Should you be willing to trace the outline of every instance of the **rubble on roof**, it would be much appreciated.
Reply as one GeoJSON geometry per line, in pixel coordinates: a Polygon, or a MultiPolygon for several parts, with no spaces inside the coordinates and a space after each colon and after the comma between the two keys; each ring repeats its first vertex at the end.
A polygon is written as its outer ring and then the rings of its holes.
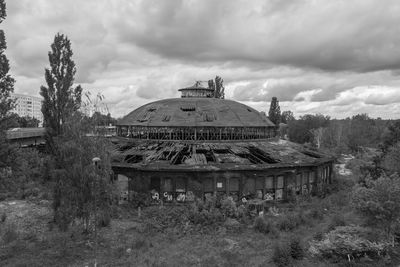
{"type": "Polygon", "coordinates": [[[319,162],[323,162],[332,159],[330,157],[319,152],[309,150],[298,144],[283,140],[264,140],[247,142],[243,141],[233,142],[204,142],[200,143],[146,140],[142,140],[132,143],[117,142],[112,154],[113,159],[113,163],[117,163],[124,164],[128,167],[137,164],[145,165],[149,167],[162,165],[165,167],[173,168],[173,166],[199,166],[224,168],[224,165],[234,164],[242,167],[253,165],[264,168],[283,166],[294,166],[311,165],[319,162]]]}

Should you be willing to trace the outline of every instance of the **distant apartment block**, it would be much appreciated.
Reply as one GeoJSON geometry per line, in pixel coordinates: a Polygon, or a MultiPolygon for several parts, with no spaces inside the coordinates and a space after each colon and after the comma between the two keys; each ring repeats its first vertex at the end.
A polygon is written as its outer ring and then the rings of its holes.
{"type": "Polygon", "coordinates": [[[43,123],[43,116],[41,110],[42,102],[42,98],[26,95],[13,93],[12,96],[11,94],[12,99],[16,99],[16,103],[15,101],[16,107],[11,111],[17,114],[21,117],[27,116],[35,118],[39,120],[41,126],[43,123]]]}

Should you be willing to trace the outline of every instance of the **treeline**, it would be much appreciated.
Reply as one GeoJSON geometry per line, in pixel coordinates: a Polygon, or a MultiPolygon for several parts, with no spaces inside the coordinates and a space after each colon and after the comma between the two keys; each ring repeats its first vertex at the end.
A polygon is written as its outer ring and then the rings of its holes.
{"type": "Polygon", "coordinates": [[[291,111],[285,111],[281,112],[278,99],[273,96],[268,115],[269,119],[279,128],[280,137],[295,142],[315,147],[315,148],[328,150],[337,153],[355,153],[360,152],[366,148],[376,148],[385,151],[390,147],[400,140],[400,120],[384,120],[380,118],[375,119],[368,116],[368,114],[360,114],[344,119],[332,119],[328,116],[321,114],[306,114],[296,119],[295,114],[291,111]]]}
{"type": "Polygon", "coordinates": [[[338,153],[355,153],[360,151],[367,147],[374,148],[384,148],[388,146],[388,142],[393,134],[396,135],[396,131],[400,130],[399,120],[386,120],[370,118],[367,114],[360,114],[342,120],[332,119],[328,116],[320,114],[307,114],[296,119],[292,118],[286,121],[286,125],[282,126],[281,135],[294,142],[310,144],[318,148],[332,150],[338,153]]]}

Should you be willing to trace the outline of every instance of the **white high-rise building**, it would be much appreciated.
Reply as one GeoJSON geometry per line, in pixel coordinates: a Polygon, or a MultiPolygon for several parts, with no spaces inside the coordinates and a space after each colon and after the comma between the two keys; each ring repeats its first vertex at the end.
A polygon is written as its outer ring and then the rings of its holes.
{"type": "Polygon", "coordinates": [[[16,104],[15,108],[11,111],[17,114],[21,117],[27,116],[38,119],[40,121],[39,125],[41,126],[43,123],[43,116],[41,110],[43,98],[26,95],[13,93],[12,95],[11,93],[11,98],[16,100],[15,104],[16,104]]]}

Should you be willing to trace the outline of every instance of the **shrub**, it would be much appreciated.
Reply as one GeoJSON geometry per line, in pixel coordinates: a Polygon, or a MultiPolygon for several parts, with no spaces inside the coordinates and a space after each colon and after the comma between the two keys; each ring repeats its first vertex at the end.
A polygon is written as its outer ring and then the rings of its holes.
{"type": "Polygon", "coordinates": [[[110,211],[104,210],[103,212],[102,210],[98,216],[97,222],[100,227],[106,227],[110,225],[111,221],[111,216],[110,211]]]}
{"type": "Polygon", "coordinates": [[[277,223],[278,228],[283,231],[291,231],[293,230],[302,224],[303,224],[307,221],[306,220],[302,212],[292,212],[294,213],[290,213],[282,215],[279,219],[277,223]]]}
{"type": "Polygon", "coordinates": [[[389,244],[382,242],[368,240],[366,237],[369,231],[365,228],[354,226],[340,226],[330,232],[320,241],[311,242],[310,248],[309,250],[312,255],[319,256],[325,258],[330,258],[334,259],[338,258],[347,259],[351,258],[355,259],[367,256],[371,258],[378,258],[382,256],[386,253],[389,244]]]}
{"type": "Polygon", "coordinates": [[[336,227],[341,226],[345,226],[346,224],[346,222],[344,216],[341,214],[335,214],[331,217],[330,222],[327,228],[327,232],[334,230],[336,227]]]}
{"type": "Polygon", "coordinates": [[[16,230],[16,229],[15,225],[7,224],[4,229],[1,237],[2,241],[6,244],[8,244],[18,239],[19,238],[19,234],[16,230]]]}
{"type": "Polygon", "coordinates": [[[3,224],[3,221],[4,223],[7,217],[7,215],[5,211],[3,211],[3,214],[2,212],[0,220],[3,224]]]}
{"type": "Polygon", "coordinates": [[[292,262],[291,255],[291,250],[290,246],[286,243],[276,243],[273,249],[273,253],[272,258],[273,262],[279,267],[286,267],[291,265],[291,260],[292,262]]]}
{"type": "Polygon", "coordinates": [[[324,235],[325,234],[321,231],[318,231],[314,233],[313,238],[313,239],[317,241],[321,241],[323,239],[324,235]]]}
{"type": "Polygon", "coordinates": [[[278,238],[279,236],[279,232],[276,227],[270,219],[265,219],[262,217],[256,217],[256,219],[254,221],[254,229],[259,232],[264,234],[268,234],[274,238],[278,238]]]}
{"type": "Polygon", "coordinates": [[[225,197],[227,198],[223,198],[221,202],[221,211],[224,216],[232,218],[237,218],[238,216],[238,210],[236,206],[236,203],[234,202],[232,197],[225,197]]]}
{"type": "Polygon", "coordinates": [[[291,257],[295,259],[302,259],[304,256],[304,250],[301,244],[299,237],[295,236],[297,237],[291,237],[290,242],[289,240],[289,244],[291,251],[291,257]]]}

